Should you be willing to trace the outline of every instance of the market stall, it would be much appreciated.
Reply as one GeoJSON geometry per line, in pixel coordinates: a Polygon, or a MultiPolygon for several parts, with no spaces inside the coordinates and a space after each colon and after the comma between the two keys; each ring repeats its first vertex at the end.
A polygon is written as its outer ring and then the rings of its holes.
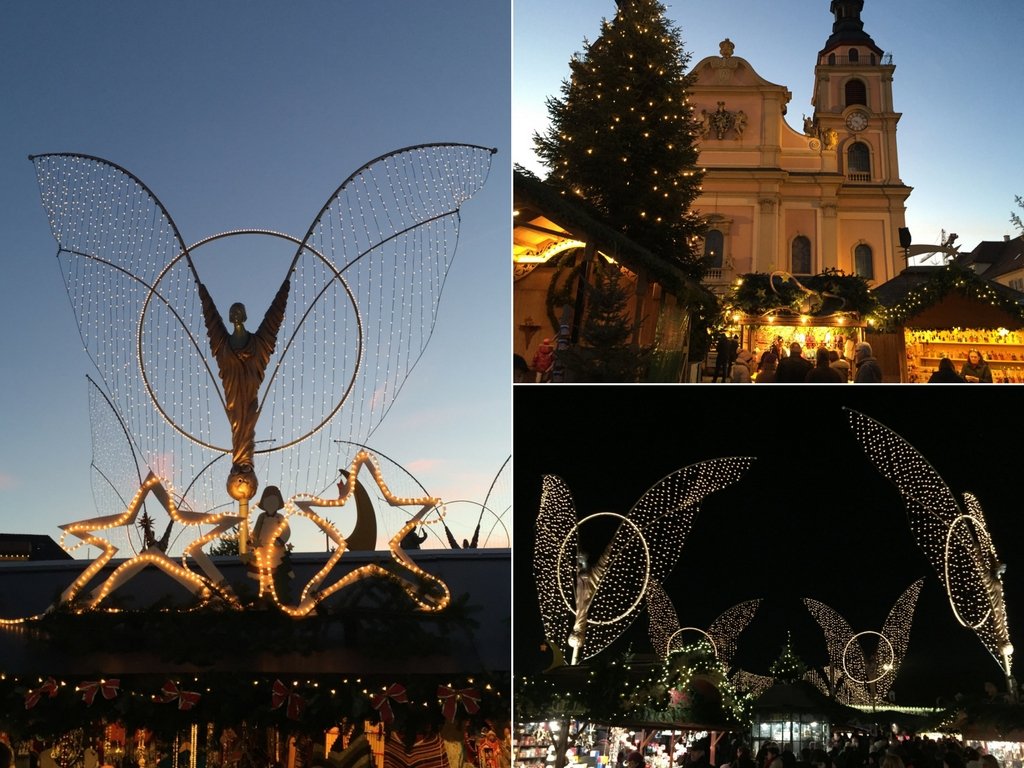
{"type": "Polygon", "coordinates": [[[984,280],[968,269],[954,265],[942,267],[910,267],[874,291],[882,308],[878,311],[880,331],[875,351],[884,369],[899,371],[900,381],[912,383],[927,382],[943,357],[951,359],[957,372],[961,370],[970,350],[977,350],[988,364],[994,382],[1024,383],[1024,295],[1000,284],[984,280]]]}

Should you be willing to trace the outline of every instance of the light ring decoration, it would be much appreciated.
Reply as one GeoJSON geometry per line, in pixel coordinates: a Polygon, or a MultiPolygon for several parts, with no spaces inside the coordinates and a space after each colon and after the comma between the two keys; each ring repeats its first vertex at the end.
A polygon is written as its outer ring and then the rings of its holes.
{"type": "Polygon", "coordinates": [[[961,625],[976,631],[986,623],[992,611],[991,606],[976,624],[971,624],[962,617],[956,605],[950,586],[950,576],[949,571],[951,539],[958,524],[962,521],[973,526],[980,527],[983,532],[985,531],[984,524],[979,522],[974,516],[961,514],[950,523],[947,532],[944,554],[944,583],[949,601],[955,617],[961,625]]]}
{"type": "MultiPolygon", "coordinates": [[[[200,446],[223,453],[231,454],[231,447],[225,448],[208,443],[187,432],[166,413],[150,383],[146,368],[143,350],[143,330],[146,314],[154,295],[159,296],[158,287],[161,281],[176,264],[195,250],[214,241],[240,235],[260,235],[274,237],[288,241],[313,254],[322,261],[344,288],[355,314],[358,333],[356,363],[350,379],[336,407],[316,426],[305,434],[268,449],[256,450],[257,454],[278,451],[296,444],[308,438],[324,427],[347,400],[354,386],[363,359],[364,331],[361,316],[353,293],[347,281],[327,257],[310,245],[289,234],[263,229],[238,229],[211,235],[188,247],[169,262],[158,275],[149,291],[140,314],[137,332],[137,358],[144,387],[155,408],[168,425],[184,437],[200,446]]],[[[210,377],[217,381],[217,376],[210,370],[210,377]]]]}
{"type": "MultiPolygon", "coordinates": [[[[644,597],[650,579],[651,563],[651,554],[645,538],[638,525],[627,517],[617,513],[609,512],[599,512],[586,516],[575,523],[560,546],[556,563],[556,574],[560,574],[567,543],[584,523],[599,517],[612,517],[616,518],[632,527],[643,547],[645,562],[643,585],[637,597],[629,608],[613,619],[607,620],[598,620],[592,619],[588,616],[586,623],[596,625],[612,625],[627,617],[637,608],[644,597]]],[[[559,592],[566,607],[571,613],[575,613],[575,608],[570,604],[560,578],[558,584],[559,592]]]]}
{"type": "Polygon", "coordinates": [[[881,680],[885,675],[894,670],[896,659],[894,649],[891,642],[881,633],[876,631],[868,630],[853,635],[847,642],[844,647],[842,654],[842,662],[844,672],[849,679],[857,683],[867,685],[881,680]],[[890,659],[887,665],[881,665],[884,671],[876,677],[869,680],[861,680],[853,676],[849,670],[846,661],[850,645],[863,635],[869,634],[876,635],[889,647],[890,659]]]}
{"type": "Polygon", "coordinates": [[[690,630],[695,631],[704,635],[710,643],[714,652],[715,658],[719,658],[719,652],[717,644],[711,634],[704,630],[696,627],[682,627],[674,632],[668,639],[666,646],[666,653],[670,652],[671,650],[672,641],[683,632],[690,630]]]}

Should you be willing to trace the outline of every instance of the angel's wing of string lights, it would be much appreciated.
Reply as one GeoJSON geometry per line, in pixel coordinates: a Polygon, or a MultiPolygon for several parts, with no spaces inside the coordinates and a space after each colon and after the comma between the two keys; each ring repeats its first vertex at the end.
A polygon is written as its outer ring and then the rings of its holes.
{"type": "Polygon", "coordinates": [[[911,530],[946,591],[952,611],[960,624],[973,630],[1009,678],[1011,671],[1012,647],[1009,636],[1002,584],[1003,565],[999,560],[980,505],[973,495],[965,492],[963,508],[938,473],[917,449],[895,432],[867,416],[851,409],[846,409],[851,426],[865,453],[881,474],[896,486],[904,501],[911,530]]]}
{"type": "Polygon", "coordinates": [[[562,479],[551,475],[543,477],[540,508],[537,520],[533,567],[546,640],[565,650],[574,634],[580,661],[601,652],[633,622],[642,609],[645,594],[651,583],[662,583],[677,562],[700,504],[707,496],[738,481],[753,462],[750,458],[721,458],[692,464],[668,475],[645,492],[627,514],[600,512],[578,519],[571,493],[562,479]],[[599,516],[618,519],[617,527],[602,555],[580,566],[579,527],[599,516]]]}
{"type": "MultiPolygon", "coordinates": [[[[274,287],[287,279],[292,282],[285,317],[261,388],[255,442],[257,475],[281,484],[286,493],[315,492],[329,484],[341,465],[336,439],[364,441],[386,415],[431,336],[444,283],[455,252],[461,207],[486,181],[493,150],[469,145],[439,144],[406,148],[375,159],[352,174],[329,198],[302,239],[262,230],[236,230],[199,241],[189,248],[161,202],[136,176],[108,161],[80,154],[33,155],[43,203],[58,247],[57,257],[85,347],[98,372],[99,383],[149,469],[167,480],[181,500],[197,511],[220,511],[227,502],[223,486],[230,462],[231,440],[224,395],[210,351],[198,294],[197,276],[217,269],[202,259],[209,241],[244,233],[289,240],[296,249],[290,267],[285,260],[276,274],[249,276],[274,287]]],[[[214,301],[222,308],[244,296],[214,295],[214,301]]],[[[265,308],[249,305],[248,312],[257,319],[265,308]]]]}
{"type": "Polygon", "coordinates": [[[743,602],[726,610],[705,630],[694,627],[681,627],[675,607],[666,591],[660,584],[652,583],[648,588],[646,598],[649,617],[649,634],[655,651],[663,658],[694,640],[694,633],[704,634],[712,646],[718,660],[728,669],[735,655],[738,637],[750,623],[761,602],[757,599],[743,602]]]}
{"type": "Polygon", "coordinates": [[[886,696],[897,678],[908,648],[913,615],[924,580],[920,579],[910,585],[900,596],[891,609],[880,632],[873,631],[855,632],[847,620],[832,608],[821,602],[810,598],[804,598],[803,602],[824,633],[829,662],[825,672],[844,703],[866,705],[886,696]],[[865,653],[864,642],[873,648],[873,653],[865,653]]]}

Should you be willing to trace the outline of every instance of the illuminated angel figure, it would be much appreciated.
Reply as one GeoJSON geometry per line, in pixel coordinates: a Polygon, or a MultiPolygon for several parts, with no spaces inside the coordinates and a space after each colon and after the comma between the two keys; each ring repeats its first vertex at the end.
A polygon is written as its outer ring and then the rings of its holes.
{"type": "Polygon", "coordinates": [[[758,599],[745,601],[726,610],[705,630],[694,627],[680,627],[678,616],[669,596],[660,584],[652,583],[648,589],[646,599],[650,619],[649,634],[655,651],[664,659],[675,650],[682,648],[684,644],[684,632],[690,631],[702,634],[708,639],[718,660],[728,669],[735,654],[737,638],[749,624],[761,603],[758,599]]]}
{"type": "Polygon", "coordinates": [[[1002,577],[1005,567],[997,555],[979,501],[971,494],[965,492],[963,507],[930,463],[902,437],[876,421],[858,412],[847,409],[851,425],[867,456],[881,473],[898,488],[906,506],[909,523],[920,547],[930,561],[947,593],[954,615],[960,624],[975,631],[982,643],[1003,669],[1011,695],[1016,695],[1011,666],[1013,649],[1009,635],[1002,583],[1002,577]]]}
{"type": "Polygon", "coordinates": [[[892,607],[880,632],[866,631],[855,633],[848,622],[835,610],[816,600],[804,598],[803,602],[822,629],[825,636],[829,662],[826,674],[829,695],[835,695],[844,687],[846,694],[836,697],[846,703],[864,705],[871,704],[887,695],[899,672],[908,646],[913,613],[923,584],[923,579],[918,579],[907,588],[892,607]],[[866,635],[874,635],[878,639],[873,653],[865,654],[860,638],[866,635]]]}
{"type": "MultiPolygon", "coordinates": [[[[100,374],[101,384],[148,467],[170,482],[192,509],[212,510],[225,503],[223,487],[207,469],[232,464],[228,489],[244,522],[260,475],[315,493],[329,486],[339,461],[335,439],[364,441],[385,416],[432,335],[439,299],[457,242],[460,206],[485,183],[494,149],[462,144],[429,144],[403,149],[378,157],[352,174],[327,200],[302,238],[260,229],[231,230],[187,245],[162,203],[137,177],[109,161],[80,154],[33,155],[44,208],[58,246],[57,256],[85,347],[100,374]],[[285,244],[290,254],[278,268],[224,266],[208,256],[212,243],[232,245],[245,236],[247,256],[277,258],[267,247],[285,244]],[[245,308],[236,302],[227,314],[234,331],[226,329],[214,301],[222,293],[229,302],[245,297],[248,307],[265,307],[263,323],[252,334],[245,329],[245,308]]],[[[247,522],[239,528],[240,548],[244,553],[247,522]]]]}
{"type": "Polygon", "coordinates": [[[662,582],[676,563],[702,499],[738,481],[753,461],[747,458],[724,458],[697,463],[673,472],[648,490],[626,515],[601,511],[578,520],[570,491],[561,479],[552,475],[544,476],[534,551],[534,572],[546,640],[559,651],[572,646],[572,665],[596,655],[624,631],[638,615],[649,584],[662,582]],[[611,540],[599,556],[591,559],[579,545],[579,528],[585,523],[598,518],[611,518],[619,521],[611,540]]]}

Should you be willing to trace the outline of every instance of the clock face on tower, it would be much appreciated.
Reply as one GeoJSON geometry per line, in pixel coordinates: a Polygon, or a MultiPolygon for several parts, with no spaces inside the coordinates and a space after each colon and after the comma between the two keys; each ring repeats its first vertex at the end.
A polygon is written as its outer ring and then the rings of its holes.
{"type": "Polygon", "coordinates": [[[850,113],[846,119],[846,125],[850,130],[855,132],[864,130],[868,124],[868,115],[859,109],[850,113]]]}

